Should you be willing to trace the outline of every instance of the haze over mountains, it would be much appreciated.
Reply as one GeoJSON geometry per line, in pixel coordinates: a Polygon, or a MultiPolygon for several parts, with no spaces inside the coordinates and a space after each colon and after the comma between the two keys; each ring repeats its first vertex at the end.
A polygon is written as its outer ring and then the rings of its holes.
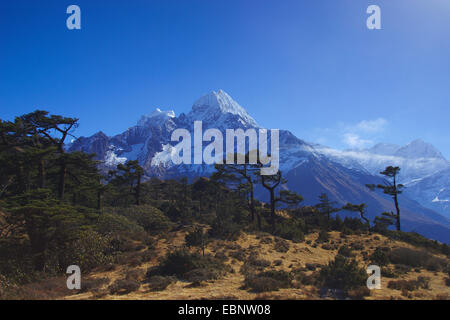
{"type": "MultiPolygon", "coordinates": [[[[401,167],[400,181],[408,187],[401,199],[403,225],[404,231],[416,231],[428,237],[450,243],[450,211],[449,207],[450,193],[450,163],[431,145],[421,140],[416,140],[405,146],[399,146],[391,144],[378,144],[369,149],[341,151],[326,147],[305,142],[286,130],[280,130],[280,168],[288,182],[284,187],[295,190],[305,198],[304,204],[315,204],[320,193],[325,192],[334,200],[341,204],[348,202],[369,204],[368,216],[372,219],[382,211],[394,211],[391,198],[369,191],[364,185],[368,183],[385,183],[378,173],[389,165],[396,165],[401,167]]],[[[170,141],[171,132],[177,128],[185,128],[192,132],[194,120],[203,121],[203,129],[216,128],[225,133],[225,129],[250,128],[260,128],[254,118],[222,89],[203,96],[194,103],[191,111],[187,114],[182,113],[177,117],[174,111],[164,111],[157,109],[149,115],[142,116],[138,123],[121,134],[109,137],[100,131],[90,137],[82,137],[74,141],[69,147],[69,151],[79,150],[97,154],[97,159],[102,161],[101,167],[107,169],[129,160],[137,160],[145,170],[146,177],[172,178],[209,176],[215,169],[211,165],[174,165],[170,159],[176,143],[170,141]]],[[[256,191],[260,199],[265,200],[266,195],[263,189],[256,191]]]]}

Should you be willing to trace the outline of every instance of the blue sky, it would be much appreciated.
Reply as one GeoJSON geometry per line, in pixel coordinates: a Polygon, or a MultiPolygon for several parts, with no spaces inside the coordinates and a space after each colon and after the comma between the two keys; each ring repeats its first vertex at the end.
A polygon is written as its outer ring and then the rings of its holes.
{"type": "Polygon", "coordinates": [[[449,127],[450,107],[450,0],[335,0],[294,1],[250,0],[146,0],[121,1],[5,0],[0,2],[0,118],[6,119],[41,108],[51,112],[81,118],[77,135],[90,135],[100,130],[112,136],[135,124],[141,115],[151,113],[156,107],[175,110],[176,114],[189,111],[193,102],[204,93],[222,88],[238,102],[264,127],[288,129],[301,138],[339,148],[364,147],[380,141],[404,144],[416,138],[421,138],[433,144],[450,159],[449,127]],[[66,7],[72,4],[80,6],[82,14],[82,30],[66,29],[66,7]],[[367,30],[366,25],[366,8],[372,4],[381,6],[382,30],[367,30]]]}

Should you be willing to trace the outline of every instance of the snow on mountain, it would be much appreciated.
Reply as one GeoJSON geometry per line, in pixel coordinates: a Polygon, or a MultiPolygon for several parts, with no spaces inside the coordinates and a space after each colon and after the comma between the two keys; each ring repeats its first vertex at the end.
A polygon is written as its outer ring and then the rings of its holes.
{"type": "Polygon", "coordinates": [[[160,124],[165,122],[169,119],[175,118],[175,113],[173,110],[165,111],[160,110],[162,109],[156,108],[150,115],[146,115],[142,116],[137,125],[143,127],[151,125],[160,124]]]}
{"type": "Polygon", "coordinates": [[[395,144],[385,143],[379,143],[377,144],[371,148],[366,150],[368,152],[373,154],[384,155],[388,155],[392,156],[402,147],[400,146],[395,144]]]}
{"type": "Polygon", "coordinates": [[[424,206],[432,209],[450,218],[450,169],[448,169],[412,182],[406,185],[405,194],[414,199],[424,206]]]}
{"type": "MultiPolygon", "coordinates": [[[[450,162],[444,158],[435,153],[428,153],[431,149],[420,150],[410,157],[406,156],[413,154],[410,145],[401,148],[392,155],[387,155],[376,153],[375,152],[380,152],[378,148],[374,153],[371,149],[356,151],[343,151],[325,147],[317,147],[317,151],[329,157],[347,167],[355,169],[359,169],[363,168],[372,174],[377,175],[387,166],[399,166],[401,170],[399,177],[401,183],[409,183],[413,181],[436,173],[445,169],[450,168],[450,162]],[[436,157],[418,157],[419,154],[424,155],[436,155],[436,157]],[[398,152],[404,150],[400,153],[398,152]]],[[[380,151],[386,153],[387,149],[380,151]]]]}
{"type": "Polygon", "coordinates": [[[397,146],[392,144],[380,143],[369,149],[364,150],[342,151],[320,146],[316,149],[331,159],[341,164],[347,168],[353,169],[362,172],[365,170],[374,175],[378,175],[386,166],[399,166],[401,169],[399,176],[399,182],[404,184],[406,188],[404,193],[412,199],[416,200],[420,205],[433,210],[449,218],[450,218],[450,201],[445,201],[450,199],[450,164],[434,146],[421,140],[415,140],[405,146],[397,146]]]}
{"type": "MultiPolygon", "coordinates": [[[[397,165],[401,167],[401,180],[405,182],[414,182],[419,194],[426,194],[421,188],[422,179],[446,168],[450,169],[448,161],[428,144],[416,141],[404,147],[386,144],[380,144],[369,150],[355,151],[340,151],[318,145],[309,144],[298,138],[288,131],[279,130],[280,169],[288,180],[288,187],[303,195],[307,204],[316,203],[318,194],[325,192],[329,194],[331,199],[340,203],[347,201],[369,204],[370,209],[368,215],[372,218],[381,212],[393,210],[391,199],[367,190],[365,183],[384,183],[377,174],[388,165],[397,165]]],[[[117,135],[109,137],[101,132],[87,138],[81,137],[69,145],[69,151],[81,151],[97,154],[96,158],[102,162],[101,168],[105,170],[113,168],[119,163],[123,163],[128,160],[138,160],[145,171],[146,178],[154,176],[161,178],[178,178],[184,176],[191,178],[211,175],[215,166],[205,164],[195,165],[175,165],[171,162],[175,143],[171,141],[171,134],[175,128],[184,128],[192,132],[194,120],[202,120],[204,129],[217,127],[225,135],[225,129],[238,129],[260,128],[256,121],[235,101],[223,89],[205,95],[194,102],[192,109],[187,115],[183,113],[177,117],[173,111],[163,111],[159,109],[141,118],[136,125],[117,135]]],[[[404,227],[410,230],[420,230],[425,236],[450,242],[450,221],[431,210],[425,209],[415,202],[404,198],[404,227]]],[[[445,189],[438,194],[431,187],[433,183],[423,184],[424,189],[430,188],[430,194],[420,203],[446,203],[450,182],[438,180],[441,189],[445,189]]]]}
{"type": "Polygon", "coordinates": [[[257,123],[247,112],[247,111],[231,98],[227,93],[222,90],[214,91],[203,96],[194,102],[191,112],[187,116],[187,120],[192,123],[196,120],[202,120],[207,127],[213,126],[218,129],[239,127],[248,128],[252,127],[255,128],[259,127],[257,123]]]}
{"type": "Polygon", "coordinates": [[[417,139],[402,147],[395,152],[395,155],[401,157],[411,159],[431,158],[436,159],[446,160],[439,150],[438,150],[432,145],[420,139],[417,139]]]}

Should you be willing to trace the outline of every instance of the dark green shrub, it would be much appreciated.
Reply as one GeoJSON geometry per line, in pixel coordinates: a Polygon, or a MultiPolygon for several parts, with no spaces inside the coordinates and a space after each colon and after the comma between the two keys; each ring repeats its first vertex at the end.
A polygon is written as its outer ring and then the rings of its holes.
{"type": "Polygon", "coordinates": [[[282,264],[282,260],[276,260],[273,262],[274,266],[281,266],[282,264]]]}
{"type": "Polygon", "coordinates": [[[356,250],[359,251],[364,250],[364,246],[363,243],[357,242],[355,242],[351,244],[351,248],[352,250],[356,250]]]}
{"type": "Polygon", "coordinates": [[[305,238],[303,231],[305,227],[304,225],[304,221],[299,219],[286,219],[276,225],[273,234],[282,238],[296,242],[304,242],[305,238]]]}
{"type": "Polygon", "coordinates": [[[225,218],[223,219],[219,218],[215,218],[211,224],[211,227],[208,234],[210,238],[225,240],[237,240],[241,232],[241,226],[230,219],[232,218],[225,218]]]}
{"type": "Polygon", "coordinates": [[[429,271],[443,271],[448,266],[448,262],[446,260],[436,257],[431,257],[426,263],[426,264],[424,267],[429,271]]]}
{"type": "Polygon", "coordinates": [[[421,247],[428,248],[438,251],[448,256],[450,253],[450,246],[446,244],[441,244],[434,240],[430,240],[419,234],[414,232],[390,231],[386,231],[384,234],[392,239],[403,241],[413,245],[417,247],[421,247]]]}
{"type": "Polygon", "coordinates": [[[198,283],[204,281],[213,280],[217,279],[220,275],[220,274],[216,269],[206,268],[197,268],[199,269],[194,269],[190,271],[189,271],[183,275],[183,279],[184,279],[190,282],[196,282],[198,283]]]}
{"type": "Polygon", "coordinates": [[[355,300],[363,300],[365,297],[370,296],[370,290],[366,287],[368,286],[362,286],[360,287],[355,289],[349,290],[347,294],[350,299],[355,300]]]}
{"type": "Polygon", "coordinates": [[[328,288],[346,290],[355,289],[365,285],[367,278],[367,274],[365,270],[359,267],[356,261],[351,259],[348,259],[340,255],[337,255],[334,261],[330,261],[328,265],[323,267],[320,272],[320,278],[323,285],[328,288]]]}
{"type": "Polygon", "coordinates": [[[260,243],[263,244],[269,244],[273,242],[272,238],[270,237],[265,237],[261,239],[260,243]]]}
{"type": "Polygon", "coordinates": [[[126,272],[125,280],[133,280],[139,282],[143,281],[145,278],[145,273],[143,270],[139,269],[134,269],[126,272]]]}
{"type": "Polygon", "coordinates": [[[167,216],[163,212],[158,209],[148,205],[142,205],[138,206],[132,206],[125,208],[108,208],[109,213],[117,214],[121,215],[127,218],[128,220],[136,222],[139,225],[146,231],[153,234],[159,234],[168,231],[173,225],[167,216]]]}
{"type": "Polygon", "coordinates": [[[130,233],[131,234],[140,233],[144,232],[143,227],[139,226],[135,221],[131,221],[124,216],[112,213],[107,213],[100,215],[96,226],[98,231],[102,234],[130,233]]]}
{"type": "Polygon", "coordinates": [[[311,271],[315,271],[316,269],[321,267],[321,265],[317,263],[306,263],[305,266],[307,270],[311,271]]]}
{"type": "Polygon", "coordinates": [[[416,280],[404,280],[390,281],[388,284],[388,288],[389,288],[402,291],[412,291],[416,290],[420,288],[427,289],[429,289],[429,286],[430,278],[428,277],[419,276],[416,280]]]}
{"type": "Polygon", "coordinates": [[[353,218],[347,217],[344,220],[344,229],[349,229],[355,232],[359,232],[366,229],[367,228],[361,220],[362,219],[357,218],[353,218]]]}
{"type": "Polygon", "coordinates": [[[254,292],[260,292],[275,291],[281,288],[288,288],[292,286],[292,282],[293,278],[292,275],[284,271],[279,271],[272,270],[255,274],[247,274],[244,283],[244,287],[249,289],[254,292]]]}
{"type": "Polygon", "coordinates": [[[226,240],[237,240],[240,234],[243,227],[242,220],[242,210],[234,208],[233,205],[220,204],[217,208],[216,212],[216,216],[211,223],[211,228],[209,231],[209,236],[212,238],[226,240]]]}
{"type": "Polygon", "coordinates": [[[388,288],[402,291],[406,290],[407,291],[413,291],[417,289],[417,282],[414,280],[395,280],[397,281],[392,280],[394,281],[389,281],[388,286],[388,288]]]}
{"type": "Polygon", "coordinates": [[[447,260],[433,256],[423,249],[421,250],[412,249],[404,247],[400,247],[402,248],[397,248],[391,251],[389,258],[392,263],[406,265],[412,267],[423,267],[431,271],[440,271],[445,269],[447,265],[447,260]]]}
{"type": "Polygon", "coordinates": [[[318,274],[317,272],[310,274],[312,275],[307,275],[303,270],[301,267],[300,269],[298,269],[292,270],[291,274],[292,274],[295,280],[299,283],[303,285],[314,285],[317,283],[318,279],[318,274]]]}
{"type": "Polygon", "coordinates": [[[270,262],[267,260],[259,258],[257,254],[251,254],[248,259],[247,261],[250,265],[258,267],[262,267],[264,268],[270,266],[270,262]]]}
{"type": "Polygon", "coordinates": [[[275,240],[274,247],[275,251],[279,252],[284,253],[288,251],[290,246],[288,242],[286,240],[279,238],[275,238],[275,240]]]}
{"type": "Polygon", "coordinates": [[[395,266],[394,264],[395,272],[398,274],[405,274],[411,271],[412,269],[412,267],[407,265],[400,264],[396,264],[395,266]]]}
{"type": "Polygon", "coordinates": [[[376,248],[375,250],[369,258],[372,263],[377,265],[380,266],[385,266],[390,263],[388,254],[382,249],[380,248],[376,248]]]}
{"type": "Polygon", "coordinates": [[[428,289],[430,289],[429,285],[430,279],[429,277],[419,276],[416,281],[419,288],[428,289]]]}
{"type": "Polygon", "coordinates": [[[345,257],[352,257],[353,255],[352,250],[346,245],[344,245],[339,248],[338,253],[339,254],[345,257]]]}
{"type": "Polygon", "coordinates": [[[41,276],[34,269],[31,249],[27,242],[20,241],[12,239],[0,239],[0,275],[3,275],[11,285],[16,284],[22,284],[38,280],[41,276]]]}
{"type": "Polygon", "coordinates": [[[204,232],[203,228],[196,228],[192,231],[187,233],[185,237],[185,240],[186,246],[191,247],[198,247],[202,250],[204,255],[204,253],[205,249],[209,240],[206,232],[204,232]]]}
{"type": "Polygon", "coordinates": [[[108,236],[104,236],[92,230],[85,230],[78,233],[77,237],[64,251],[61,255],[61,261],[65,268],[70,265],[78,265],[83,272],[88,272],[95,268],[95,267],[109,264],[113,262],[111,240],[108,236]]]}
{"type": "Polygon", "coordinates": [[[389,258],[392,263],[397,264],[401,264],[413,267],[417,267],[424,266],[427,260],[431,257],[430,254],[425,251],[421,250],[417,250],[404,247],[393,249],[390,253],[389,258]]]}
{"type": "Polygon", "coordinates": [[[321,248],[325,250],[334,250],[335,248],[336,247],[330,244],[326,243],[322,245],[321,248]]]}
{"type": "Polygon", "coordinates": [[[226,272],[226,268],[222,261],[211,256],[203,256],[196,253],[191,253],[186,250],[182,249],[168,253],[161,262],[159,266],[150,268],[147,273],[147,279],[155,275],[172,276],[177,276],[178,278],[185,279],[188,272],[198,269],[202,269],[207,270],[215,275],[216,278],[222,275],[226,272]]]}
{"type": "Polygon", "coordinates": [[[394,278],[398,277],[398,274],[392,270],[392,269],[388,267],[382,266],[381,269],[381,276],[389,278],[394,278]]]}
{"type": "Polygon", "coordinates": [[[245,277],[244,287],[249,289],[254,292],[258,293],[263,292],[276,291],[280,288],[279,283],[279,282],[274,279],[266,277],[245,277]]]}
{"type": "Polygon", "coordinates": [[[239,261],[244,261],[246,257],[246,256],[245,252],[241,251],[231,251],[229,254],[229,256],[239,261]]]}
{"type": "Polygon", "coordinates": [[[117,295],[122,295],[130,293],[138,290],[140,286],[140,283],[135,280],[119,279],[120,280],[116,280],[113,284],[108,287],[110,294],[117,295]]]}
{"type": "Polygon", "coordinates": [[[90,292],[99,290],[101,287],[109,283],[109,279],[105,277],[101,278],[96,278],[84,279],[81,283],[81,288],[80,292],[90,292]]]}
{"type": "Polygon", "coordinates": [[[329,235],[328,231],[321,229],[323,230],[320,230],[317,241],[322,242],[328,242],[329,240],[329,235]]]}
{"type": "Polygon", "coordinates": [[[170,284],[175,282],[176,278],[168,276],[153,276],[149,278],[148,278],[147,282],[149,285],[149,291],[161,291],[166,289],[170,284]]]}

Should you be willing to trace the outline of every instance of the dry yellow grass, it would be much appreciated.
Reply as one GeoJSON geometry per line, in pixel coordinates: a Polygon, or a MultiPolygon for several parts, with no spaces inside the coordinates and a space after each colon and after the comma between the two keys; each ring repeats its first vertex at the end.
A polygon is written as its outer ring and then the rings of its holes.
{"type": "MultiPolygon", "coordinates": [[[[202,287],[190,287],[188,282],[178,281],[169,285],[165,290],[158,292],[150,292],[147,284],[142,284],[138,290],[126,295],[111,295],[106,292],[106,284],[103,289],[104,293],[100,295],[92,292],[83,293],[65,297],[65,299],[106,299],[169,300],[194,299],[320,299],[318,289],[312,286],[303,286],[299,288],[282,289],[278,291],[259,294],[241,288],[244,280],[244,276],[239,271],[243,263],[231,257],[227,262],[232,268],[234,272],[228,273],[221,279],[206,282],[202,287]]],[[[309,235],[305,239],[312,244],[306,242],[296,243],[289,241],[289,249],[286,253],[277,252],[274,248],[274,237],[267,234],[262,235],[242,234],[238,240],[233,242],[221,241],[213,241],[206,250],[207,253],[215,254],[219,251],[229,252],[227,246],[237,244],[246,252],[256,251],[260,257],[271,262],[273,269],[289,271],[313,263],[325,265],[336,256],[337,250],[324,250],[320,245],[315,247],[313,245],[318,236],[317,232],[309,235]],[[261,238],[272,238],[272,243],[262,243],[261,238]],[[281,265],[273,266],[275,260],[281,260],[281,265]]],[[[446,274],[439,272],[431,272],[423,270],[419,272],[412,271],[395,279],[382,278],[382,290],[372,290],[369,299],[429,299],[444,298],[448,296],[450,291],[445,282],[446,274]],[[420,289],[410,292],[407,296],[403,296],[401,291],[387,288],[388,282],[392,280],[415,280],[419,276],[430,277],[430,289],[420,289]]],[[[400,247],[414,247],[405,243],[391,240],[381,235],[351,235],[342,240],[339,232],[330,232],[330,243],[339,243],[339,246],[356,242],[364,244],[364,250],[370,255],[376,248],[381,246],[393,248],[400,247]]],[[[155,259],[136,268],[144,270],[158,264],[158,259],[169,251],[183,246],[185,232],[173,232],[157,242],[156,247],[158,255],[155,259]]],[[[100,278],[107,277],[112,282],[122,277],[131,268],[120,266],[115,270],[107,272],[98,272],[88,276],[92,278],[100,278]]],[[[357,260],[361,266],[368,267],[360,251],[355,251],[357,260]]]]}

